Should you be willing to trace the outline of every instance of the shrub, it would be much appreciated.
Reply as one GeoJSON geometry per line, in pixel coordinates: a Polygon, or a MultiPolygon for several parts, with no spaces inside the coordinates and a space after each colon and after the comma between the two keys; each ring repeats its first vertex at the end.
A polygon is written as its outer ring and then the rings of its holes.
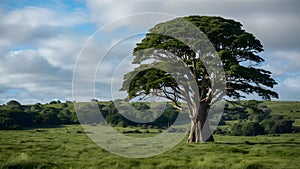
{"type": "Polygon", "coordinates": [[[294,120],[288,119],[284,119],[283,117],[277,116],[275,116],[270,119],[266,119],[261,122],[261,124],[264,128],[266,133],[272,134],[276,134],[291,133],[293,132],[293,124],[294,120]]]}
{"type": "Polygon", "coordinates": [[[242,126],[241,131],[242,129],[242,135],[247,136],[254,136],[264,134],[264,129],[259,123],[255,122],[248,122],[250,123],[246,123],[242,126]]]}
{"type": "Polygon", "coordinates": [[[232,128],[231,135],[238,136],[254,136],[264,134],[265,132],[264,128],[258,123],[256,122],[246,122],[242,123],[238,123],[234,124],[232,128]]]}
{"type": "Polygon", "coordinates": [[[52,101],[48,104],[57,104],[57,101],[52,101]]]}
{"type": "Polygon", "coordinates": [[[283,119],[285,120],[276,121],[274,125],[271,128],[269,132],[273,134],[277,133],[281,134],[286,133],[292,133],[293,131],[293,120],[283,119]]]}
{"type": "Polygon", "coordinates": [[[231,131],[231,135],[237,136],[241,136],[242,134],[242,124],[240,123],[235,123],[233,126],[231,131]]]}
{"type": "Polygon", "coordinates": [[[218,124],[219,126],[226,125],[226,120],[225,122],[224,118],[221,118],[218,124]]]}
{"type": "Polygon", "coordinates": [[[7,102],[7,105],[12,106],[17,106],[18,107],[22,105],[17,101],[15,100],[10,100],[12,101],[7,102]]]}
{"type": "Polygon", "coordinates": [[[222,134],[223,136],[224,133],[222,129],[218,127],[214,130],[214,134],[222,134]]]}

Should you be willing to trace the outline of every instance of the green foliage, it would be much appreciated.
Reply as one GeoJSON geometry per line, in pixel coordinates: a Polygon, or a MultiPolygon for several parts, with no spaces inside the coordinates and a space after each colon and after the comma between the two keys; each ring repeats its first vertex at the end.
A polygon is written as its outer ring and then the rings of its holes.
{"type": "Polygon", "coordinates": [[[72,104],[61,103],[57,103],[53,106],[51,106],[55,104],[47,105],[38,104],[32,105],[22,105],[15,101],[11,101],[6,105],[0,107],[0,129],[21,129],[29,127],[38,126],[60,125],[63,124],[74,124],[78,123],[77,117],[72,104]]]}
{"type": "MultiPolygon", "coordinates": [[[[246,135],[277,134],[297,132],[299,130],[297,126],[300,118],[297,115],[298,107],[292,106],[297,102],[286,102],[285,104],[278,102],[281,106],[286,107],[286,115],[284,115],[276,109],[274,102],[259,102],[257,105],[254,100],[248,102],[244,101],[241,105],[245,104],[248,105],[252,104],[251,108],[247,108],[239,106],[233,107],[228,104],[225,105],[224,113],[215,132],[216,134],[235,135],[239,136],[246,135]],[[295,110],[293,114],[295,118],[290,117],[291,110],[295,110]],[[256,109],[259,111],[252,111],[256,109]],[[289,109],[290,106],[293,109],[289,109]]],[[[69,103],[51,104],[18,105],[20,106],[4,105],[0,106],[0,129],[7,129],[12,130],[38,126],[48,126],[70,124],[79,124],[73,105],[70,101],[69,103]]],[[[146,117],[140,117],[140,113],[132,114],[137,118],[144,118],[155,119],[154,121],[147,123],[138,123],[130,120],[121,115],[113,102],[99,102],[97,103],[89,103],[79,104],[78,108],[82,110],[82,114],[77,114],[82,117],[82,123],[93,124],[99,124],[99,113],[101,112],[108,123],[114,126],[124,127],[131,126],[138,126],[147,129],[151,128],[158,129],[168,128],[176,119],[179,112],[168,102],[162,115],[158,115],[153,112],[148,112],[146,117]],[[100,112],[94,110],[90,105],[98,105],[100,112]]],[[[142,102],[137,102],[132,105],[138,110],[144,112],[150,110],[150,103],[142,102]]],[[[155,104],[152,103],[154,107],[155,109],[155,104]]]]}
{"type": "Polygon", "coordinates": [[[76,106],[78,119],[79,119],[81,124],[88,124],[99,123],[101,121],[100,116],[100,112],[98,108],[99,108],[97,103],[87,102],[83,103],[77,103],[76,106]]]}
{"type": "MultiPolygon", "coordinates": [[[[181,96],[178,89],[178,85],[170,75],[164,71],[152,68],[147,68],[145,61],[153,59],[160,61],[167,60],[173,57],[165,52],[163,56],[158,56],[157,50],[166,51],[173,54],[183,60],[197,79],[196,83],[200,86],[200,90],[207,93],[200,100],[208,96],[207,92],[210,87],[210,82],[207,78],[209,76],[202,61],[208,57],[204,51],[208,49],[194,51],[193,47],[203,45],[204,38],[195,37],[195,33],[190,26],[183,24],[182,20],[188,21],[205,34],[212,44],[215,49],[224,69],[226,76],[227,96],[235,98],[239,98],[246,97],[242,94],[248,94],[257,93],[261,98],[265,99],[278,98],[278,94],[267,88],[272,88],[277,84],[271,76],[271,72],[258,68],[257,66],[265,61],[257,54],[263,51],[263,47],[258,39],[252,34],[242,29],[242,24],[234,20],[213,16],[186,16],[188,17],[178,18],[155,25],[141,42],[137,44],[133,51],[135,58],[133,64],[140,64],[140,67],[125,75],[122,90],[126,90],[130,98],[152,94],[156,94],[157,89],[170,92],[170,88],[174,97],[168,97],[165,92],[166,98],[174,102],[181,96]],[[183,39],[189,39],[197,42],[189,46],[181,41],[167,35],[171,33],[183,39]]],[[[158,65],[156,61],[153,65],[158,65]]]]}
{"type": "Polygon", "coordinates": [[[18,107],[22,105],[17,101],[16,100],[12,100],[6,103],[8,104],[6,105],[10,106],[14,106],[18,107]]]}
{"type": "Polygon", "coordinates": [[[243,125],[241,123],[238,123],[234,124],[231,130],[231,134],[237,136],[242,136],[243,134],[242,129],[243,125]]]}
{"type": "Polygon", "coordinates": [[[49,104],[59,104],[61,102],[56,101],[53,101],[49,102],[49,104]]]}
{"type": "Polygon", "coordinates": [[[266,133],[273,134],[291,133],[293,132],[293,126],[294,120],[284,118],[281,116],[273,116],[272,118],[268,119],[266,119],[261,122],[262,126],[264,126],[265,130],[266,133]]]}
{"type": "MultiPolygon", "coordinates": [[[[259,101],[251,100],[249,101],[245,101],[239,105],[246,105],[247,109],[243,109],[244,111],[239,112],[235,111],[231,112],[225,110],[230,110],[227,105],[225,108],[224,116],[221,118],[227,120],[227,122],[233,121],[238,119],[238,114],[245,114],[246,110],[247,118],[239,119],[239,122],[234,122],[231,126],[231,135],[242,136],[242,135],[246,136],[266,134],[272,134],[293,133],[296,128],[292,126],[295,121],[290,117],[286,117],[282,115],[278,115],[271,113],[272,111],[267,105],[259,101]]],[[[218,133],[226,133],[220,127],[218,133]]]]}
{"type": "MultiPolygon", "coordinates": [[[[260,41],[252,34],[243,30],[242,24],[236,21],[216,16],[187,16],[160,23],[151,28],[144,39],[133,49],[134,59],[132,63],[138,65],[135,69],[125,75],[122,90],[128,93],[128,99],[138,98],[142,100],[150,96],[155,96],[170,100],[178,109],[180,106],[180,102],[184,101],[188,106],[190,117],[194,117],[199,120],[202,128],[204,126],[211,104],[222,98],[223,94],[230,98],[237,99],[243,98],[250,94],[256,94],[263,99],[268,100],[272,98],[278,98],[278,94],[271,90],[277,83],[271,76],[271,72],[257,67],[265,61],[257,54],[263,51],[263,47],[260,41]],[[173,65],[169,67],[168,63],[179,63],[180,61],[184,62],[184,66],[173,65]],[[226,94],[222,87],[226,87],[226,94]],[[215,89],[218,85],[222,89],[215,89]],[[211,70],[207,70],[208,66],[211,70]],[[197,107],[198,103],[200,108],[197,107]]],[[[237,112],[235,117],[231,115],[226,117],[228,121],[232,116],[235,119],[246,119],[249,115],[237,112]]],[[[246,106],[250,108],[255,112],[260,111],[257,108],[258,102],[254,101],[250,101],[246,106]]],[[[261,126],[255,123],[245,127],[255,131],[261,126]]],[[[257,121],[261,121],[264,116],[257,116],[257,121]]],[[[206,141],[213,141],[212,137],[206,141]]],[[[262,132],[254,133],[255,135],[262,132]]]]}
{"type": "Polygon", "coordinates": [[[247,122],[249,123],[245,123],[242,127],[241,129],[243,137],[244,136],[253,136],[260,135],[265,133],[264,130],[264,129],[259,123],[255,122],[247,122]]]}
{"type": "MultiPolygon", "coordinates": [[[[64,125],[67,124],[78,124],[79,122],[77,116],[78,116],[82,124],[97,124],[101,121],[100,118],[100,112],[108,123],[114,126],[118,126],[125,127],[129,125],[134,126],[142,125],[142,124],[130,120],[122,116],[115,106],[113,102],[101,102],[97,103],[93,102],[89,103],[77,103],[77,114],[74,109],[73,103],[58,103],[55,101],[51,104],[45,104],[23,105],[15,106],[15,104],[9,105],[0,106],[0,129],[20,129],[29,127],[42,126],[64,125]],[[98,106],[99,109],[95,109],[95,106],[98,106]]],[[[175,121],[178,114],[178,110],[172,107],[171,104],[167,104],[167,106],[165,110],[160,116],[152,112],[148,112],[146,117],[141,117],[141,115],[137,112],[134,113],[135,118],[157,119],[150,123],[144,124],[148,129],[149,125],[159,128],[167,127],[175,121]]],[[[149,103],[141,102],[137,102],[132,104],[136,109],[143,112],[148,111],[149,107],[149,103]]]]}

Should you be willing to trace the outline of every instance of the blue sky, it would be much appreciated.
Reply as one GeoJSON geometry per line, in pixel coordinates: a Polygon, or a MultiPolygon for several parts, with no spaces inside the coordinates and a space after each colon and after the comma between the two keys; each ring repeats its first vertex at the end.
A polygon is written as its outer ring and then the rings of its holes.
{"type": "MultiPolygon", "coordinates": [[[[267,61],[262,67],[273,72],[273,77],[280,83],[274,88],[279,94],[281,100],[300,100],[300,23],[299,19],[300,13],[300,3],[296,0],[282,1],[278,0],[252,1],[241,1],[235,0],[221,1],[217,0],[203,1],[166,0],[162,1],[148,0],[126,0],[122,1],[112,0],[71,0],[65,1],[61,0],[45,1],[38,0],[34,1],[0,0],[0,105],[12,99],[16,99],[24,104],[40,102],[44,103],[54,99],[65,100],[73,100],[72,93],[72,80],[77,58],[82,48],[91,35],[100,28],[108,25],[115,26],[114,31],[110,30],[103,41],[94,49],[86,50],[91,53],[83,53],[83,55],[96,55],[111,48],[120,38],[147,31],[159,16],[163,16],[160,21],[167,20],[168,16],[160,13],[167,13],[174,16],[199,15],[216,15],[240,21],[246,30],[254,34],[263,43],[265,51],[260,55],[267,61]],[[148,14],[150,19],[141,18],[137,21],[131,21],[133,15],[144,12],[156,12],[158,17],[152,15],[148,14]]],[[[111,77],[120,63],[125,64],[130,61],[114,62],[119,59],[121,61],[130,54],[130,50],[141,37],[137,35],[137,37],[127,43],[118,45],[120,50],[114,51],[124,58],[112,59],[107,59],[104,66],[98,63],[97,58],[82,58],[82,71],[91,71],[90,75],[96,77],[97,89],[95,96],[101,99],[109,99],[110,84],[113,79],[120,83],[122,79],[121,77],[111,77]],[[102,76],[96,76],[91,67],[91,61],[95,65],[102,76]],[[128,48],[124,50],[127,44],[128,48]]],[[[104,38],[104,29],[96,34],[96,38],[104,38]]]]}

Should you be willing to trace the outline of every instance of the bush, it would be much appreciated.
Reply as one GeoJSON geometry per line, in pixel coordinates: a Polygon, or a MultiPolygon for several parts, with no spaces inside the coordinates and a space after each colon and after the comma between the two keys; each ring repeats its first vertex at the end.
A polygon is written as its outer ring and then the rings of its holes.
{"type": "Polygon", "coordinates": [[[22,105],[18,102],[19,101],[14,100],[10,100],[12,101],[7,102],[7,105],[11,106],[15,106],[18,107],[22,105]]]}
{"type": "Polygon", "coordinates": [[[253,114],[249,116],[249,120],[256,122],[260,122],[267,118],[268,117],[264,114],[253,114]]]}
{"type": "Polygon", "coordinates": [[[225,122],[224,118],[221,118],[218,124],[219,126],[226,125],[226,120],[225,122]]]}
{"type": "Polygon", "coordinates": [[[52,101],[48,104],[58,104],[57,101],[52,101]]]}
{"type": "Polygon", "coordinates": [[[231,135],[237,136],[241,136],[242,134],[242,124],[240,123],[235,123],[232,128],[231,131],[231,135]]]}
{"type": "Polygon", "coordinates": [[[294,133],[300,133],[300,126],[295,126],[293,132],[294,133]]]}
{"type": "Polygon", "coordinates": [[[223,136],[224,133],[222,129],[218,127],[214,130],[214,134],[222,134],[223,136]]]}
{"type": "Polygon", "coordinates": [[[234,124],[232,128],[231,135],[238,136],[253,136],[260,135],[265,133],[264,129],[259,123],[255,122],[246,122],[242,123],[238,123],[234,124]]]}
{"type": "Polygon", "coordinates": [[[245,136],[254,136],[264,134],[264,129],[259,123],[255,122],[248,122],[250,123],[246,123],[242,126],[241,131],[242,129],[242,135],[245,136]]]}
{"type": "Polygon", "coordinates": [[[264,128],[266,133],[273,134],[279,134],[288,133],[292,133],[294,129],[293,128],[293,124],[294,120],[289,119],[285,119],[281,116],[274,116],[270,119],[266,119],[261,122],[261,124],[264,128]]]}
{"type": "Polygon", "coordinates": [[[269,132],[272,134],[278,133],[279,134],[288,133],[292,133],[293,131],[293,120],[283,119],[285,120],[276,121],[274,125],[271,128],[269,132]]]}

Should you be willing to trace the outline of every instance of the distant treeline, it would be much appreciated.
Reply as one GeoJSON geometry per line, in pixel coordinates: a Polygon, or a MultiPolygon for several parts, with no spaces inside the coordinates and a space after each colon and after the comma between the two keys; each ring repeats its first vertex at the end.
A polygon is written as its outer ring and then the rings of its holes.
{"type": "Polygon", "coordinates": [[[251,101],[244,102],[244,106],[238,106],[230,107],[229,104],[225,104],[225,108],[221,119],[219,125],[215,131],[215,133],[228,135],[241,136],[253,136],[265,134],[279,134],[296,132],[300,129],[295,129],[293,126],[294,120],[289,117],[286,117],[282,115],[271,115],[272,110],[265,105],[261,104],[262,102],[254,100],[249,100],[251,101]]]}
{"type": "MultiPolygon", "coordinates": [[[[76,114],[74,108],[73,102],[68,102],[63,103],[59,101],[53,101],[47,104],[21,105],[18,101],[12,100],[7,103],[7,104],[0,106],[0,129],[3,130],[24,129],[34,127],[75,124],[79,124],[78,115],[81,123],[97,125],[101,122],[99,115],[99,109],[107,123],[113,126],[123,127],[134,126],[148,128],[156,128],[161,129],[169,127],[174,122],[178,115],[179,111],[170,104],[166,104],[163,108],[164,111],[159,113],[155,111],[151,113],[150,103],[138,102],[133,104],[134,109],[146,113],[142,115],[139,113],[122,111],[128,109],[120,104],[117,110],[115,102],[99,102],[93,99],[91,103],[84,103],[80,104],[76,103],[76,108],[80,113],[76,114]],[[152,121],[147,123],[139,123],[128,119],[124,117],[124,113],[132,119],[138,119],[144,121],[152,121]],[[97,109],[93,109],[93,105],[97,105],[97,109]]],[[[266,134],[290,133],[295,132],[293,125],[294,120],[280,115],[271,115],[271,110],[267,106],[261,105],[255,101],[248,101],[246,106],[252,109],[238,106],[233,107],[226,104],[223,115],[215,132],[215,133],[220,134],[243,136],[241,135],[252,136],[266,134]]],[[[154,105],[154,108],[161,109],[160,104],[154,105]]]]}
{"type": "MultiPolygon", "coordinates": [[[[46,104],[42,104],[38,103],[33,105],[21,105],[18,101],[13,100],[4,105],[0,106],[0,129],[22,129],[32,127],[41,126],[62,125],[75,124],[79,124],[78,116],[80,116],[80,122],[87,124],[97,124],[101,122],[99,118],[99,111],[90,107],[95,104],[95,102],[91,103],[76,103],[78,112],[81,112],[77,114],[74,109],[74,104],[70,102],[63,103],[59,101],[53,101],[46,104]]],[[[110,102],[96,102],[100,111],[108,124],[115,126],[125,127],[128,126],[147,126],[158,128],[165,128],[174,122],[178,115],[178,110],[169,104],[166,104],[166,107],[162,113],[162,114],[155,116],[159,118],[154,118],[155,113],[151,112],[146,112],[147,116],[143,117],[133,117],[137,119],[144,118],[143,120],[147,121],[149,119],[156,119],[148,124],[143,123],[139,123],[129,120],[120,114],[117,109],[113,102],[110,102]]],[[[135,109],[142,111],[146,111],[150,108],[148,103],[133,103],[135,109]]],[[[132,114],[138,116],[140,114],[132,114]]]]}
{"type": "Polygon", "coordinates": [[[0,129],[21,129],[29,127],[38,126],[48,126],[52,125],[71,124],[77,124],[78,120],[75,112],[73,107],[73,103],[70,102],[66,103],[62,103],[59,101],[53,101],[48,104],[42,104],[38,103],[33,105],[21,105],[18,101],[13,100],[4,105],[0,106],[0,129]]]}

